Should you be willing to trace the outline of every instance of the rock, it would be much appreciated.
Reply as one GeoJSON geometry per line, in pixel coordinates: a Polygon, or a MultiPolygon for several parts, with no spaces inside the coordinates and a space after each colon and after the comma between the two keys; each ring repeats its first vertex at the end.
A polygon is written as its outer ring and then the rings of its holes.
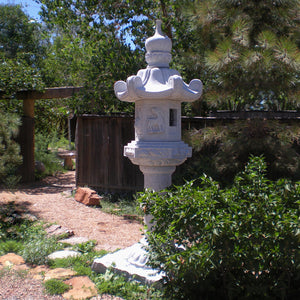
{"type": "Polygon", "coordinates": [[[38,218],[32,214],[28,213],[23,213],[22,216],[22,218],[33,222],[38,220],[38,218]]]}
{"type": "Polygon", "coordinates": [[[80,244],[85,243],[89,241],[89,239],[84,237],[74,237],[76,236],[66,239],[60,240],[61,243],[66,243],[72,245],[80,244]]]}
{"type": "Polygon", "coordinates": [[[29,268],[25,263],[24,259],[20,256],[13,253],[9,253],[0,257],[0,269],[6,268],[11,269],[17,271],[28,270],[29,268]]]}
{"type": "Polygon", "coordinates": [[[91,300],[123,300],[125,299],[120,297],[107,294],[102,294],[91,298],[89,299],[91,300]]]}
{"type": "Polygon", "coordinates": [[[30,270],[30,273],[34,279],[39,280],[43,280],[44,278],[44,274],[48,272],[50,270],[47,266],[43,265],[39,265],[41,266],[38,266],[30,270]]]}
{"type": "Polygon", "coordinates": [[[53,259],[64,258],[78,256],[82,254],[76,251],[70,250],[58,250],[60,251],[56,251],[49,255],[48,256],[49,259],[53,259]]]}
{"type": "Polygon", "coordinates": [[[95,284],[86,276],[77,276],[79,277],[74,277],[68,280],[64,281],[68,285],[72,286],[72,289],[62,295],[64,299],[87,299],[89,298],[97,295],[97,290],[95,284]]]}
{"type": "Polygon", "coordinates": [[[56,237],[63,236],[67,236],[67,237],[75,235],[73,231],[61,226],[62,225],[56,225],[54,224],[44,230],[48,233],[49,236],[58,236],[56,237]]]}
{"type": "Polygon", "coordinates": [[[103,198],[98,195],[97,195],[96,191],[93,190],[89,188],[84,188],[78,187],[75,194],[75,200],[86,205],[91,206],[97,205],[98,207],[100,204],[100,200],[103,198]]]}
{"type": "Polygon", "coordinates": [[[21,265],[25,264],[25,263],[24,259],[20,256],[13,253],[7,253],[7,254],[0,257],[0,264],[8,266],[8,265],[12,266],[13,265],[21,265]]]}
{"type": "Polygon", "coordinates": [[[45,273],[44,281],[51,279],[66,279],[76,275],[76,272],[70,269],[62,268],[54,268],[56,269],[49,270],[49,271],[45,273]]]}
{"type": "Polygon", "coordinates": [[[37,172],[37,173],[41,174],[45,172],[46,169],[44,164],[43,163],[39,161],[35,161],[35,169],[37,172]]]}

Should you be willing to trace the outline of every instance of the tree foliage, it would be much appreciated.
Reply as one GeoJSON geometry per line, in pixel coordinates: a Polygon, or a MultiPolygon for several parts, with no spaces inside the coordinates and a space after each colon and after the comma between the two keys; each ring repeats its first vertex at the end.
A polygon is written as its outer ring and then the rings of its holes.
{"type": "Polygon", "coordinates": [[[187,180],[191,180],[199,176],[199,174],[205,173],[217,180],[223,184],[231,184],[236,174],[241,171],[251,155],[259,156],[264,155],[267,166],[267,175],[269,179],[276,180],[283,177],[298,181],[300,178],[300,129],[297,123],[269,120],[252,119],[254,120],[241,120],[222,125],[209,126],[198,130],[194,129],[185,132],[184,140],[193,147],[193,158],[187,161],[180,169],[179,178],[174,177],[178,184],[183,184],[183,178],[187,180]]]}
{"type": "Polygon", "coordinates": [[[207,52],[205,56],[205,66],[207,71],[213,75],[208,83],[206,100],[216,107],[225,107],[232,110],[251,109],[264,109],[268,108],[278,110],[295,108],[299,107],[299,79],[300,63],[299,40],[299,1],[295,0],[283,1],[264,1],[260,0],[246,1],[218,0],[209,0],[205,1],[195,1],[190,12],[197,30],[208,32],[215,45],[212,50],[207,52]]]}

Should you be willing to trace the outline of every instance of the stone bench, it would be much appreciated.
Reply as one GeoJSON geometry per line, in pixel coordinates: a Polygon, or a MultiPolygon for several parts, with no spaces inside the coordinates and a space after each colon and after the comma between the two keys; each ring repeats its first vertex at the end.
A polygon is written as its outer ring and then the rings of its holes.
{"type": "Polygon", "coordinates": [[[72,158],[73,160],[76,156],[76,152],[74,151],[67,151],[65,152],[58,152],[58,156],[63,159],[64,159],[64,168],[68,170],[72,170],[73,168],[73,163],[72,158]]]}

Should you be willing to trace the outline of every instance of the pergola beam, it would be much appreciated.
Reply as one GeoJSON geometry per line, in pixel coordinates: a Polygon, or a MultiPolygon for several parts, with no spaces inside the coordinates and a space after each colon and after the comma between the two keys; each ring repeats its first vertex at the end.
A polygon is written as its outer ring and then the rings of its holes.
{"type": "MultiPolygon", "coordinates": [[[[18,91],[15,93],[15,97],[19,100],[34,100],[47,99],[68,98],[73,96],[81,90],[84,88],[82,87],[55,87],[51,88],[47,88],[43,91],[42,92],[31,90],[18,91]]],[[[0,99],[4,99],[7,97],[6,96],[5,92],[1,91],[0,92],[0,99]]]]}

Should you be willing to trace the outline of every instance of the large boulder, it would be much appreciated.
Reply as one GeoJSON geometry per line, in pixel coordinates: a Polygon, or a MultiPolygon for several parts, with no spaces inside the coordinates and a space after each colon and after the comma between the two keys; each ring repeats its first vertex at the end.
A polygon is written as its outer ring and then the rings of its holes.
{"type": "Polygon", "coordinates": [[[78,187],[75,194],[75,200],[86,205],[91,206],[98,206],[100,205],[100,201],[102,198],[93,190],[89,188],[86,188],[78,187]]]}

